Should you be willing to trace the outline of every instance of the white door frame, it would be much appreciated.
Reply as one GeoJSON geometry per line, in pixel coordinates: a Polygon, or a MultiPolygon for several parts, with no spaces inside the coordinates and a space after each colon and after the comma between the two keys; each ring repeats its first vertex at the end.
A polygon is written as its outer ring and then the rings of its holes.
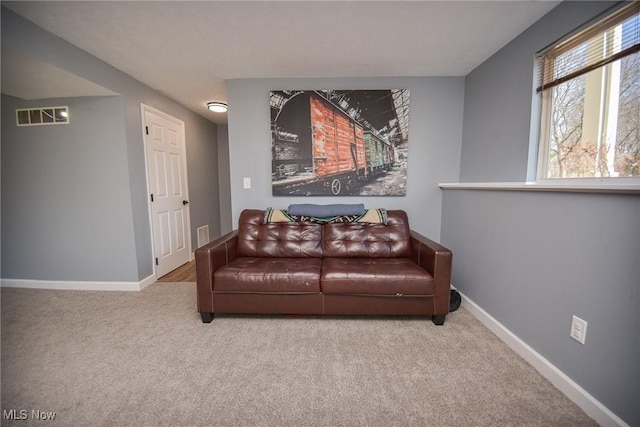
{"type": "MultiPolygon", "coordinates": [[[[154,275],[157,279],[157,266],[155,261],[156,257],[155,249],[152,206],[150,198],[149,166],[148,161],[145,122],[145,111],[153,113],[177,124],[182,128],[182,142],[184,150],[183,162],[182,166],[185,172],[185,191],[186,199],[189,200],[189,191],[186,146],[186,132],[184,122],[157,109],[141,103],[141,129],[143,140],[145,167],[146,193],[148,210],[152,255],[151,262],[153,267],[154,275]]],[[[191,213],[190,208],[188,205],[188,215],[186,215],[187,231],[187,243],[188,247],[189,261],[193,260],[191,221],[191,213]]]]}

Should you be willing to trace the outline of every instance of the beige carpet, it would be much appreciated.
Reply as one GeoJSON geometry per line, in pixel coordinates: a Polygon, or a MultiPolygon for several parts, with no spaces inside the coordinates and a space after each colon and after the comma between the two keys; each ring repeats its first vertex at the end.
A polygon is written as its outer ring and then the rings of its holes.
{"type": "Polygon", "coordinates": [[[195,308],[195,285],[191,283],[157,283],[140,292],[103,292],[2,289],[1,399],[3,415],[2,425],[121,426],[562,426],[588,426],[597,424],[464,309],[449,315],[444,326],[436,327],[426,318],[385,318],[246,316],[217,316],[212,324],[202,324],[195,308]],[[32,419],[32,410],[56,412],[53,423],[32,419]],[[29,420],[7,421],[8,410],[27,411],[29,420]]]}

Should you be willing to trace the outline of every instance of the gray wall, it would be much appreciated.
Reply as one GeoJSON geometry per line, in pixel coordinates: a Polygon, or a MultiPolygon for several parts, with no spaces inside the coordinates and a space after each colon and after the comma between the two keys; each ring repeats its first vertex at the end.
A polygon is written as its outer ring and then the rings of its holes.
{"type": "Polygon", "coordinates": [[[637,399],[640,394],[640,369],[637,360],[640,353],[640,303],[638,297],[640,270],[640,197],[628,195],[540,193],[452,190],[444,194],[442,240],[454,253],[453,284],[474,302],[586,390],[630,425],[640,425],[637,399]],[[579,344],[568,336],[573,314],[588,322],[585,345],[579,344]]]}
{"type": "Polygon", "coordinates": [[[126,163],[127,149],[124,138],[123,101],[121,97],[96,98],[78,98],[28,102],[2,95],[2,277],[47,280],[85,280],[97,276],[106,281],[127,281],[137,277],[137,269],[128,172],[126,163]],[[70,123],[66,125],[20,127],[16,125],[15,108],[67,105],[70,111],[70,123]]]}
{"type": "MultiPolygon", "coordinates": [[[[640,408],[636,402],[640,392],[640,370],[637,360],[640,350],[640,303],[638,297],[640,278],[640,198],[636,195],[494,191],[446,190],[443,199],[442,224],[442,242],[454,251],[453,284],[482,308],[630,425],[640,425],[640,408]],[[572,314],[588,321],[585,346],[569,337],[572,314]]],[[[613,3],[564,2],[466,77],[466,87],[461,164],[461,181],[523,181],[527,175],[530,132],[538,125],[531,118],[534,53],[593,17],[613,3]]]]}
{"type": "Polygon", "coordinates": [[[291,203],[364,203],[367,208],[405,209],[408,213],[412,228],[435,239],[440,237],[441,191],[438,187],[439,182],[456,180],[459,175],[459,164],[464,85],[463,77],[427,77],[423,78],[317,79],[259,79],[231,80],[226,83],[229,102],[229,146],[232,211],[234,227],[242,208],[285,208],[291,203]],[[273,197],[271,189],[271,151],[269,91],[281,89],[389,89],[394,88],[410,88],[410,116],[407,188],[407,195],[400,197],[273,197]],[[243,177],[251,177],[252,189],[245,191],[242,187],[243,177]]]}
{"type": "Polygon", "coordinates": [[[218,143],[218,130],[205,120],[199,125],[189,120],[185,125],[189,191],[191,219],[192,247],[195,251],[197,247],[197,228],[205,225],[209,226],[210,240],[221,235],[221,192],[218,175],[219,166],[218,143]]]}
{"type": "MultiPolygon", "coordinates": [[[[126,281],[139,281],[153,274],[152,252],[145,170],[144,147],[141,124],[141,103],[151,106],[185,122],[186,140],[192,222],[192,244],[197,245],[195,228],[209,223],[211,237],[220,235],[220,206],[218,198],[217,126],[211,122],[136,80],[24,19],[6,8],[2,8],[2,43],[24,54],[48,63],[121,94],[121,109],[116,120],[124,131],[117,143],[124,147],[124,155],[106,166],[128,174],[128,184],[131,230],[134,240],[136,272],[126,272],[126,281]]],[[[3,267],[3,278],[28,279],[43,277],[53,280],[50,267],[36,264],[30,266],[31,271],[16,277],[5,276],[3,267]]],[[[84,238],[80,241],[73,238],[76,230],[68,229],[60,233],[69,237],[68,245],[82,247],[87,244],[84,238]]],[[[81,280],[92,281],[109,281],[109,277],[93,272],[86,272],[81,280]]],[[[76,265],[68,265],[63,270],[68,272],[65,281],[78,276],[76,265]]],[[[9,215],[13,206],[2,203],[2,216],[9,215]]],[[[12,180],[10,176],[7,182],[3,179],[3,193],[12,180]]],[[[3,152],[3,162],[12,162],[10,158],[3,152]]],[[[60,242],[42,242],[50,247],[60,242]]],[[[3,221],[3,230],[12,225],[3,221]]],[[[7,247],[12,247],[13,242],[8,240],[7,247]]],[[[104,204],[101,208],[110,209],[109,205],[104,204]]],[[[29,253],[22,253],[23,257],[28,258],[29,253]]],[[[60,265],[55,269],[63,269],[60,265]]]]}
{"type": "Polygon", "coordinates": [[[233,230],[233,222],[231,214],[231,196],[230,173],[229,151],[228,134],[228,125],[218,125],[218,160],[220,203],[221,208],[220,215],[221,235],[233,230]]]}
{"type": "MultiPolygon", "coordinates": [[[[466,76],[463,136],[463,146],[461,160],[461,182],[478,181],[515,181],[522,182],[528,179],[535,179],[535,173],[527,177],[531,134],[537,132],[538,122],[530,120],[536,83],[534,77],[535,53],[576,28],[615,3],[611,2],[576,2],[562,4],[551,12],[466,76]]],[[[535,155],[538,141],[534,138],[533,142],[535,155]]]]}

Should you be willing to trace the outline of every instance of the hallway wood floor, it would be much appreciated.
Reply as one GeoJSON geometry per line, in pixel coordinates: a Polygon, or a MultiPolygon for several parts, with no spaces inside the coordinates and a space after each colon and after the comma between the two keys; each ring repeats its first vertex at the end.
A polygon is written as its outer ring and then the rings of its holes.
{"type": "Polygon", "coordinates": [[[157,280],[159,282],[196,282],[195,260],[193,260],[185,264],[162,277],[157,280]]]}

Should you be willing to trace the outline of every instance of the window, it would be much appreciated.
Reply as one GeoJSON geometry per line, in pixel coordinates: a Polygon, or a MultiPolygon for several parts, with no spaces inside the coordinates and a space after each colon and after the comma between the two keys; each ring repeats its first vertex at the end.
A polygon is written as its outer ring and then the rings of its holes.
{"type": "Polygon", "coordinates": [[[56,124],[69,124],[69,114],[68,107],[64,106],[59,106],[57,107],[45,107],[41,108],[19,109],[16,110],[17,126],[49,125],[56,124]]]}
{"type": "Polygon", "coordinates": [[[577,178],[623,178],[640,179],[640,3],[633,2],[584,30],[550,47],[538,56],[540,72],[538,90],[542,97],[540,140],[540,150],[538,160],[538,180],[577,178]]]}

